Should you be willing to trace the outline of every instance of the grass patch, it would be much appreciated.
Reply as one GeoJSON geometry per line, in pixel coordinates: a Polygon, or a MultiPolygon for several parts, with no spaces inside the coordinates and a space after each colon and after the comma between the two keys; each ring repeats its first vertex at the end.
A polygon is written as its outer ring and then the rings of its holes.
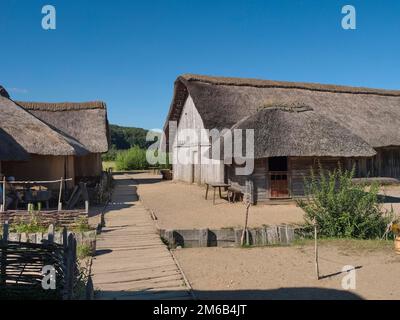
{"type": "Polygon", "coordinates": [[[77,257],[82,260],[82,259],[93,256],[92,248],[89,245],[85,244],[81,244],[77,246],[77,257]]]}
{"type": "Polygon", "coordinates": [[[86,232],[91,231],[94,229],[90,227],[87,217],[79,217],[77,220],[76,224],[72,227],[71,231],[77,233],[82,233],[86,232]]]}
{"type": "Polygon", "coordinates": [[[111,171],[116,171],[116,165],[115,161],[103,161],[102,164],[103,170],[106,171],[111,168],[113,170],[111,171]]]}
{"type": "Polygon", "coordinates": [[[10,227],[9,231],[13,233],[46,233],[49,229],[44,226],[39,224],[36,219],[33,219],[29,222],[22,222],[11,224],[10,227]]]}

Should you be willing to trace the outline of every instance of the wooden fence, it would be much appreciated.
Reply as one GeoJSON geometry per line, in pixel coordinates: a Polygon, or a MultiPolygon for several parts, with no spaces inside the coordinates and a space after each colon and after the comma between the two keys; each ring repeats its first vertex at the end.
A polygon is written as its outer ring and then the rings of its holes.
{"type": "Polygon", "coordinates": [[[74,298],[74,291],[78,283],[79,272],[77,264],[77,258],[76,254],[77,244],[74,234],[68,234],[65,227],[62,234],[62,244],[54,243],[54,227],[50,226],[46,241],[44,239],[41,244],[25,242],[9,241],[9,227],[8,223],[4,223],[2,235],[0,239],[0,298],[23,299],[35,299],[39,298],[48,299],[64,299],[69,300],[74,298]],[[56,272],[56,290],[44,290],[42,286],[43,275],[42,274],[42,268],[48,265],[53,266],[56,272]]]}
{"type": "Polygon", "coordinates": [[[62,198],[63,186],[66,182],[71,181],[72,181],[72,178],[64,179],[62,176],[60,180],[46,181],[6,181],[6,177],[3,177],[2,186],[2,197],[1,201],[0,210],[2,212],[6,212],[7,210],[7,196],[6,198],[7,190],[7,184],[14,185],[21,185],[28,186],[41,185],[56,184],[60,184],[59,190],[58,203],[58,210],[61,211],[62,209],[62,201],[61,203],[62,198]]]}
{"type": "Polygon", "coordinates": [[[17,223],[30,223],[34,217],[39,225],[47,227],[51,225],[58,227],[72,227],[78,223],[87,222],[88,217],[87,213],[81,210],[52,211],[32,211],[32,212],[21,210],[17,210],[13,211],[9,211],[0,213],[0,224],[5,223],[7,220],[10,224],[17,223]]]}
{"type": "MultiPolygon", "coordinates": [[[[164,230],[160,230],[160,235],[169,246],[170,248],[183,247],[236,247],[241,246],[241,240],[243,232],[243,229],[237,228],[226,228],[222,229],[208,229],[164,230]]],[[[285,245],[292,243],[297,237],[296,228],[295,226],[287,225],[280,225],[276,226],[266,226],[258,228],[251,228],[247,230],[248,240],[248,244],[252,246],[285,245]]]]}

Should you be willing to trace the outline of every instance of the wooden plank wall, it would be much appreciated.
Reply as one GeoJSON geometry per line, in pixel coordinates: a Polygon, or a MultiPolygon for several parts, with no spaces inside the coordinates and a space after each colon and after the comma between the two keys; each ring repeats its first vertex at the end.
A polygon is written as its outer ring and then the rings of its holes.
{"type": "Polygon", "coordinates": [[[223,182],[224,178],[224,166],[222,161],[205,159],[204,158],[210,147],[210,141],[200,133],[204,130],[204,125],[200,115],[197,110],[190,95],[186,100],[178,126],[178,138],[172,146],[174,179],[191,183],[193,182],[199,184],[207,182],[223,182]],[[194,130],[189,133],[186,129],[194,130]],[[187,133],[190,136],[186,137],[187,133]]]}
{"type": "MultiPolygon", "coordinates": [[[[354,164],[356,168],[356,177],[391,177],[400,179],[400,148],[395,147],[377,149],[377,155],[372,158],[351,158],[329,157],[289,157],[288,165],[289,169],[289,182],[291,186],[292,194],[294,198],[304,196],[304,180],[309,178],[312,167],[317,175],[320,166],[325,170],[332,171],[340,166],[346,170],[351,170],[354,164]]],[[[268,163],[267,159],[258,159],[255,163],[255,167],[254,172],[250,178],[254,182],[255,201],[260,202],[269,200],[268,170],[268,163]]],[[[227,179],[234,187],[239,188],[244,192],[246,191],[246,180],[249,178],[245,176],[236,176],[235,171],[235,165],[230,166],[226,166],[227,179]]]]}
{"type": "Polygon", "coordinates": [[[236,175],[235,171],[236,167],[235,165],[230,166],[226,166],[227,181],[234,187],[240,189],[243,193],[247,192],[247,187],[246,183],[249,179],[253,182],[253,186],[254,190],[253,199],[255,203],[268,200],[269,196],[269,192],[267,174],[267,159],[256,159],[254,165],[254,169],[253,173],[250,177],[246,176],[240,176],[236,175]]]}
{"type": "Polygon", "coordinates": [[[354,158],[349,160],[349,167],[352,168],[353,164],[356,168],[356,177],[390,177],[400,179],[400,147],[387,147],[385,148],[376,148],[377,155],[372,158],[360,158],[358,159],[354,158]]]}

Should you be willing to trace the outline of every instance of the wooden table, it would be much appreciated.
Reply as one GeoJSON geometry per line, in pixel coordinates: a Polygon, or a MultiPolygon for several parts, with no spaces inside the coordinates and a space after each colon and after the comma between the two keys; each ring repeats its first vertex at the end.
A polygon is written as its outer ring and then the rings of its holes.
{"type": "Polygon", "coordinates": [[[230,184],[222,183],[213,183],[209,182],[207,183],[206,184],[206,192],[205,199],[207,200],[208,197],[209,187],[211,187],[214,189],[213,192],[213,203],[215,206],[215,200],[216,190],[218,187],[219,191],[219,195],[222,199],[221,188],[227,188],[231,186],[230,184]]]}

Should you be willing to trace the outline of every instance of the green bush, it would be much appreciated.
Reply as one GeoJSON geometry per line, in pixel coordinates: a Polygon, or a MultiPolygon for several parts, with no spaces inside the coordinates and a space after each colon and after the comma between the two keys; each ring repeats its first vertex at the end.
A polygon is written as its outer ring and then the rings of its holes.
{"type": "Polygon", "coordinates": [[[118,154],[118,150],[113,147],[111,148],[110,148],[108,152],[102,155],[102,161],[115,161],[118,154]]]}
{"type": "Polygon", "coordinates": [[[10,230],[11,232],[22,233],[34,233],[43,232],[41,233],[47,232],[48,228],[40,224],[38,219],[36,215],[32,212],[31,211],[31,216],[29,222],[23,221],[19,221],[15,223],[10,225],[10,230]]]}
{"type": "Polygon", "coordinates": [[[390,221],[390,217],[384,217],[381,204],[378,198],[379,185],[375,183],[368,188],[364,185],[358,185],[353,183],[354,171],[344,171],[340,168],[331,172],[324,172],[321,167],[318,178],[312,170],[310,179],[305,180],[307,200],[298,202],[300,206],[305,212],[305,219],[308,226],[312,225],[315,218],[319,229],[319,235],[323,237],[355,238],[360,239],[372,239],[380,237],[384,234],[387,225],[390,221]]]}
{"type": "MultiPolygon", "coordinates": [[[[160,152],[161,159],[164,159],[165,157],[166,163],[158,163],[153,166],[157,167],[159,169],[172,169],[172,165],[170,163],[170,154],[168,153],[162,152],[161,154],[160,152]]],[[[156,151],[155,155],[157,156],[159,155],[158,152],[160,151],[156,151]]]]}
{"type": "Polygon", "coordinates": [[[93,256],[93,251],[91,247],[89,245],[85,244],[79,244],[77,247],[77,257],[82,260],[82,259],[93,256]]]}
{"type": "Polygon", "coordinates": [[[119,152],[116,158],[116,164],[117,170],[142,170],[148,168],[148,164],[146,158],[146,151],[137,146],[135,146],[128,150],[119,152]]]}
{"type": "Polygon", "coordinates": [[[72,231],[79,233],[82,233],[93,230],[90,226],[87,217],[79,217],[75,223],[75,224],[72,229],[72,231]]]}

